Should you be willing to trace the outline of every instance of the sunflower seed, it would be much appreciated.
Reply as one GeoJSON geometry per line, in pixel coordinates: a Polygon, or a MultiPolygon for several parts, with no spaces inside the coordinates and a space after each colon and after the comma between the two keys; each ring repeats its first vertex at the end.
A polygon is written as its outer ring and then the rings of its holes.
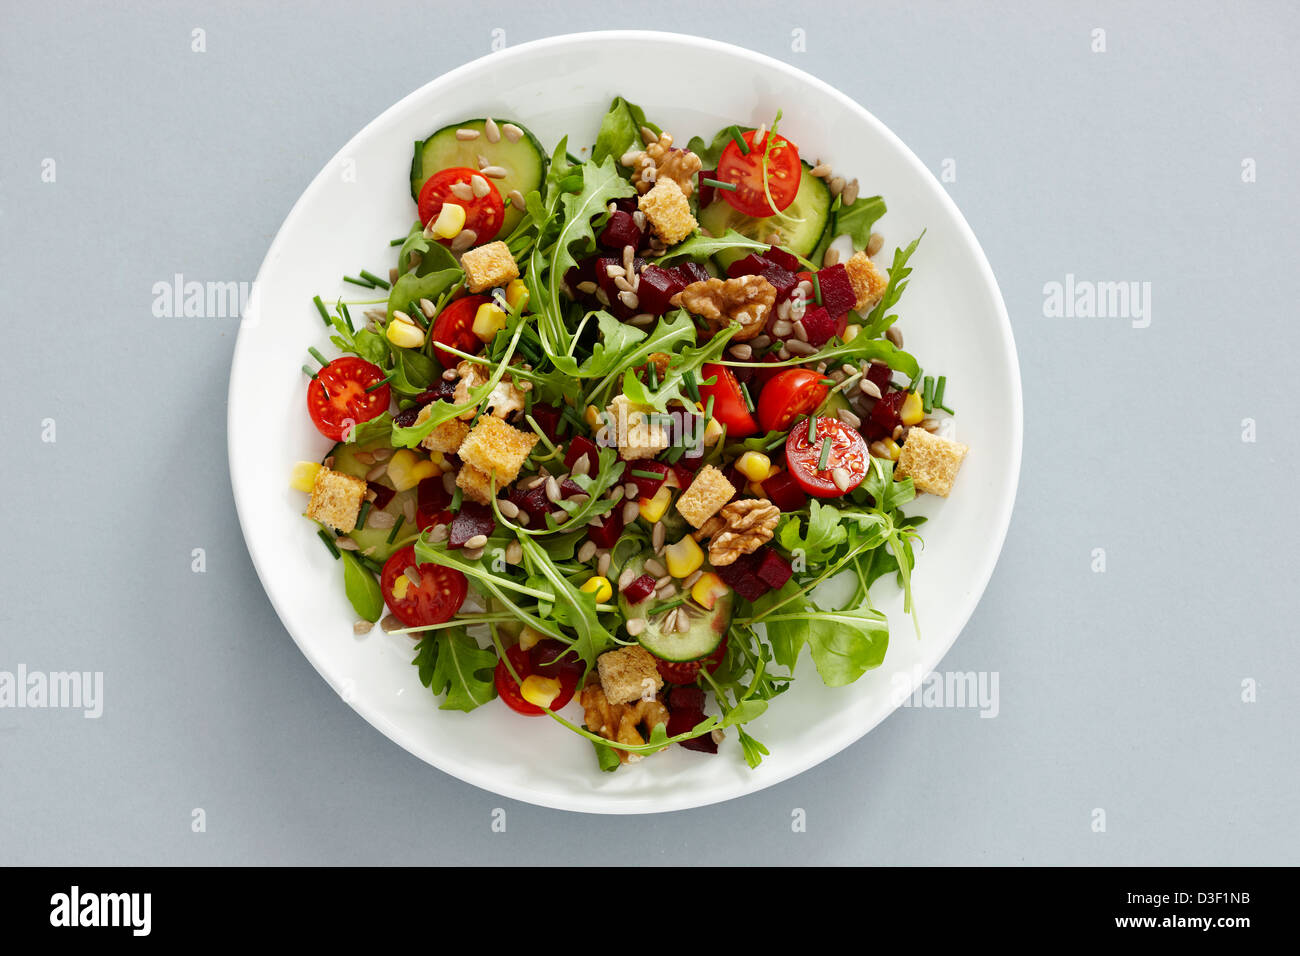
{"type": "Polygon", "coordinates": [[[841,408],[836,413],[839,420],[855,429],[861,426],[861,418],[847,408],[841,408]]]}
{"type": "Polygon", "coordinates": [[[478,237],[476,231],[469,229],[464,229],[452,240],[450,248],[454,252],[459,252],[464,251],[473,246],[477,241],[478,237]]]}
{"type": "Polygon", "coordinates": [[[729,352],[736,358],[743,361],[748,360],[752,357],[753,349],[751,345],[744,343],[739,343],[730,347],[729,352]]]}
{"type": "Polygon", "coordinates": [[[566,500],[573,504],[579,506],[583,505],[590,501],[590,495],[582,492],[570,495],[566,500]]]}
{"type": "Polygon", "coordinates": [[[431,542],[438,543],[447,540],[449,536],[449,526],[446,524],[437,524],[430,530],[429,535],[431,542]]]}
{"type": "Polygon", "coordinates": [[[920,426],[926,431],[932,433],[937,433],[940,429],[940,421],[932,417],[926,417],[921,421],[920,426]]]}
{"type": "Polygon", "coordinates": [[[644,231],[646,227],[647,221],[645,214],[642,211],[638,210],[632,213],[633,219],[638,228],[644,231]]]}
{"type": "Polygon", "coordinates": [[[405,568],[403,573],[413,587],[419,588],[422,580],[417,568],[413,565],[405,568]]]}
{"type": "Polygon", "coordinates": [[[653,322],[655,317],[651,314],[647,313],[640,313],[627,320],[628,323],[635,326],[642,326],[647,325],[653,322]]]}
{"type": "Polygon", "coordinates": [[[869,451],[872,457],[884,459],[888,459],[892,457],[888,448],[880,441],[873,441],[869,447],[869,451]]]}
{"type": "Polygon", "coordinates": [[[523,135],[523,130],[515,124],[508,123],[502,125],[501,129],[508,141],[514,143],[519,142],[523,135]]]}
{"type": "Polygon", "coordinates": [[[480,131],[472,129],[462,128],[456,131],[456,138],[460,141],[471,141],[477,139],[480,135],[480,131]]]}
{"type": "Polygon", "coordinates": [[[380,623],[381,628],[386,632],[392,632],[403,628],[404,626],[395,615],[389,614],[384,616],[380,623]]]}
{"type": "Polygon", "coordinates": [[[623,247],[622,258],[622,264],[626,274],[634,273],[635,269],[635,248],[631,245],[627,245],[623,247]]]}
{"type": "Polygon", "coordinates": [[[590,281],[579,282],[577,287],[578,291],[587,294],[592,294],[598,291],[597,283],[590,281]]]}
{"type": "Polygon", "coordinates": [[[645,144],[648,145],[659,142],[660,137],[647,127],[643,125],[640,129],[640,134],[645,144]]]}
{"type": "Polygon", "coordinates": [[[505,550],[504,557],[507,564],[512,565],[516,565],[521,562],[523,554],[522,546],[518,539],[510,542],[505,550]]]}
{"type": "Polygon", "coordinates": [[[625,488],[621,485],[614,488],[609,494],[608,496],[612,502],[616,503],[622,500],[625,494],[625,488]]]}
{"type": "Polygon", "coordinates": [[[376,465],[367,472],[365,477],[368,482],[376,481],[386,473],[388,465],[385,461],[376,465]]]}
{"type": "Polygon", "coordinates": [[[355,541],[348,537],[344,536],[335,539],[336,546],[343,550],[356,551],[358,547],[355,541]]]}
{"type": "MultiPolygon", "coordinates": [[[[449,189],[453,196],[465,201],[469,201],[474,198],[475,192],[469,183],[458,182],[451,185],[449,189]]],[[[475,179],[481,180],[481,177],[475,176],[475,179]]]]}
{"type": "Polygon", "coordinates": [[[619,300],[629,309],[636,310],[639,306],[639,299],[635,292],[628,291],[621,291],[618,296],[619,300]]]}
{"type": "Polygon", "coordinates": [[[639,494],[639,486],[634,482],[629,482],[624,485],[624,492],[629,499],[636,498],[639,494]]]}
{"type": "Polygon", "coordinates": [[[597,573],[601,576],[605,578],[608,574],[612,558],[612,554],[607,549],[599,553],[597,564],[597,573]]]}
{"type": "Polygon", "coordinates": [[[530,515],[524,511],[521,510],[516,520],[519,525],[523,527],[527,527],[531,521],[530,515]]]}
{"type": "Polygon", "coordinates": [[[799,342],[808,343],[808,333],[801,319],[793,321],[793,332],[799,342]]]}
{"type": "Polygon", "coordinates": [[[623,275],[619,275],[614,277],[613,276],[615,287],[624,292],[630,293],[634,291],[632,284],[623,275]]]}
{"type": "Polygon", "coordinates": [[[392,528],[396,522],[396,518],[390,513],[385,511],[372,509],[369,514],[366,521],[366,527],[377,529],[383,529],[392,528]]]}
{"type": "Polygon", "coordinates": [[[488,535],[480,533],[471,537],[464,542],[464,546],[467,550],[471,550],[483,548],[488,543],[488,535]]]}
{"type": "Polygon", "coordinates": [[[791,322],[785,319],[778,319],[773,325],[773,334],[782,339],[788,338],[793,333],[793,326],[791,322]]]}
{"type": "Polygon", "coordinates": [[[585,454],[577,458],[571,471],[572,476],[585,476],[589,475],[591,464],[590,456],[585,454]]]}
{"type": "Polygon", "coordinates": [[[832,469],[831,476],[833,482],[841,492],[846,493],[851,489],[853,485],[852,476],[848,470],[842,467],[837,467],[832,469]]]}
{"type": "Polygon", "coordinates": [[[629,150],[620,156],[620,165],[628,167],[634,167],[645,153],[641,150],[629,150]]]}
{"type": "Polygon", "coordinates": [[[488,142],[494,144],[499,142],[501,137],[501,131],[498,125],[492,118],[488,117],[484,123],[484,131],[488,142]]]}
{"type": "Polygon", "coordinates": [[[495,165],[489,165],[484,167],[480,170],[484,176],[494,179],[505,179],[508,175],[508,171],[503,167],[495,165]]]}
{"type": "Polygon", "coordinates": [[[555,477],[551,476],[546,479],[545,495],[553,503],[558,503],[561,499],[561,491],[559,483],[555,477]]]}
{"type": "Polygon", "coordinates": [[[478,154],[477,161],[478,168],[481,170],[490,164],[490,162],[486,156],[482,154],[478,154]]]}
{"type": "Polygon", "coordinates": [[[406,521],[413,524],[416,520],[417,516],[417,510],[416,499],[412,497],[407,497],[403,503],[402,507],[403,515],[406,521]]]}
{"type": "Polygon", "coordinates": [[[841,197],[843,205],[852,205],[858,197],[860,188],[859,181],[855,178],[846,185],[841,197]]]}
{"type": "Polygon", "coordinates": [[[761,350],[769,346],[772,340],[767,334],[760,334],[748,342],[751,349],[751,353],[757,351],[761,350]]]}
{"type": "Polygon", "coordinates": [[[629,524],[637,519],[639,512],[639,504],[636,499],[626,501],[623,508],[622,517],[625,524],[629,524]]]}
{"type": "Polygon", "coordinates": [[[682,582],[683,589],[691,589],[697,581],[701,578],[704,573],[702,569],[697,569],[685,578],[682,582]]]}
{"type": "Polygon", "coordinates": [[[803,318],[806,313],[808,299],[798,296],[790,301],[789,319],[793,322],[797,322],[803,318]]]}
{"type": "Polygon", "coordinates": [[[662,549],[665,543],[666,531],[664,524],[660,521],[655,524],[652,530],[652,547],[657,553],[662,549]]]}
{"type": "Polygon", "coordinates": [[[519,513],[519,508],[515,503],[507,499],[501,499],[498,503],[498,507],[501,513],[508,518],[513,519],[517,517],[519,513]]]}
{"type": "Polygon", "coordinates": [[[824,179],[830,176],[832,172],[832,168],[827,164],[819,162],[811,171],[811,175],[818,178],[824,179]]]}
{"type": "MultiPolygon", "coordinates": [[[[625,626],[628,634],[634,638],[644,631],[647,622],[642,618],[631,618],[626,621],[625,626]]],[[[629,762],[632,756],[639,756],[637,755],[629,755],[629,762]]]]}
{"type": "Polygon", "coordinates": [[[449,368],[444,370],[441,377],[445,381],[455,381],[459,378],[459,374],[455,368],[449,368]]]}
{"type": "Polygon", "coordinates": [[[658,560],[651,558],[644,561],[643,569],[645,573],[650,574],[657,578],[664,576],[666,573],[666,569],[658,560]]]}
{"type": "Polygon", "coordinates": [[[795,355],[806,356],[817,353],[817,349],[809,343],[795,339],[786,343],[786,349],[791,353],[795,355]]]}
{"type": "Polygon", "coordinates": [[[785,361],[791,359],[791,354],[787,345],[783,344],[776,354],[781,361],[785,361]]]}
{"type": "Polygon", "coordinates": [[[607,308],[610,304],[609,297],[603,288],[598,288],[595,293],[596,300],[607,308]]]}
{"type": "Polygon", "coordinates": [[[610,265],[606,267],[606,275],[610,278],[616,278],[625,276],[626,273],[622,266],[615,265],[610,265]]]}
{"type": "Polygon", "coordinates": [[[870,237],[866,249],[867,256],[874,256],[882,249],[884,242],[884,238],[882,234],[873,232],[870,237]]]}
{"type": "Polygon", "coordinates": [[[490,191],[490,186],[486,179],[479,175],[476,175],[471,178],[469,185],[473,196],[479,198],[487,196],[490,191]]]}
{"type": "Polygon", "coordinates": [[[617,583],[620,592],[626,589],[638,576],[634,568],[629,566],[622,571],[617,583]]]}
{"type": "Polygon", "coordinates": [[[754,135],[752,142],[752,148],[757,148],[761,146],[766,135],[767,128],[765,123],[762,123],[754,135]]]}
{"type": "Polygon", "coordinates": [[[891,437],[895,442],[899,441],[904,435],[904,428],[901,424],[894,427],[891,437]]]}
{"type": "Polygon", "coordinates": [[[462,553],[466,561],[476,561],[480,559],[484,552],[484,547],[474,548],[470,548],[466,547],[462,553]]]}
{"type": "MultiPolygon", "coordinates": [[[[667,600],[677,595],[677,588],[675,584],[670,582],[662,587],[658,588],[655,593],[658,600],[667,600]]],[[[675,611],[674,613],[679,613],[675,611]]]]}
{"type": "Polygon", "coordinates": [[[879,387],[872,381],[864,377],[860,381],[858,386],[861,393],[873,399],[880,399],[882,396],[879,387]]]}
{"type": "Polygon", "coordinates": [[[885,330],[885,337],[897,348],[902,348],[903,344],[903,335],[900,329],[896,325],[892,325],[885,330]]]}
{"type": "Polygon", "coordinates": [[[829,182],[829,189],[833,197],[840,195],[846,184],[844,178],[840,176],[833,176],[829,182]]]}
{"type": "Polygon", "coordinates": [[[839,250],[832,248],[828,248],[823,256],[823,268],[830,268],[839,263],[840,259],[840,255],[839,250]]]}
{"type": "Polygon", "coordinates": [[[531,491],[546,481],[546,475],[537,475],[527,480],[522,486],[525,491],[531,491]]]}
{"type": "Polygon", "coordinates": [[[588,540],[579,549],[577,555],[578,561],[584,564],[589,562],[595,554],[597,549],[597,545],[594,541],[588,540]]]}
{"type": "Polygon", "coordinates": [[[442,479],[444,489],[450,494],[454,495],[457,488],[456,479],[456,474],[453,472],[444,472],[442,479]]]}
{"type": "Polygon", "coordinates": [[[398,271],[395,266],[389,270],[389,278],[390,284],[395,284],[397,280],[398,276],[398,271]]]}
{"type": "Polygon", "coordinates": [[[679,608],[675,629],[677,633],[685,633],[689,631],[690,627],[690,621],[689,616],[685,613],[684,609],[679,608]]]}
{"type": "Polygon", "coordinates": [[[662,589],[667,585],[673,582],[673,578],[669,575],[665,574],[656,580],[655,583],[656,590],[662,589]]]}
{"type": "Polygon", "coordinates": [[[373,628],[373,623],[366,620],[357,620],[354,624],[354,635],[358,636],[362,636],[369,633],[373,628]]]}

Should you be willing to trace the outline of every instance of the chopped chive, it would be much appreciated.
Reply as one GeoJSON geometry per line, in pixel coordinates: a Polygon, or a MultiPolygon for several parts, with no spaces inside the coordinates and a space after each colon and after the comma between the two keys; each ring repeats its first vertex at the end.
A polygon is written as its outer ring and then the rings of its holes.
{"type": "Polygon", "coordinates": [[[833,386],[837,384],[834,379],[828,378],[819,378],[819,384],[829,387],[833,386]]]}
{"type": "Polygon", "coordinates": [[[347,304],[340,299],[336,304],[336,309],[342,317],[352,332],[355,333],[356,329],[351,317],[347,304]]]}
{"type": "Polygon", "coordinates": [[[405,514],[399,514],[396,522],[386,539],[387,543],[392,544],[396,539],[397,534],[403,525],[405,518],[405,514]]]}
{"type": "Polygon", "coordinates": [[[328,533],[324,529],[318,530],[318,535],[332,555],[336,560],[340,558],[340,551],[328,533]]]}
{"type": "Polygon", "coordinates": [[[396,370],[395,370],[382,379],[365,388],[366,393],[375,391],[387,384],[392,380],[396,373],[396,370]]]}
{"type": "Polygon", "coordinates": [[[712,393],[708,398],[705,408],[705,416],[706,422],[711,419],[712,419],[715,399],[715,397],[712,393]]]}
{"type": "Polygon", "coordinates": [[[660,480],[665,478],[665,473],[656,472],[643,469],[632,469],[630,472],[631,476],[638,477],[650,480],[660,480]]]}
{"type": "Polygon", "coordinates": [[[688,395],[696,402],[700,402],[701,398],[693,371],[688,369],[683,374],[683,381],[687,390],[688,395]]]}
{"type": "Polygon", "coordinates": [[[354,530],[363,529],[373,504],[369,499],[363,502],[359,512],[354,530]]]}
{"type": "Polygon", "coordinates": [[[933,376],[925,376],[923,380],[922,399],[923,411],[927,413],[932,411],[934,401],[935,383],[933,376]]]}
{"type": "Polygon", "coordinates": [[[329,314],[320,296],[318,295],[313,298],[313,301],[317,309],[326,325],[330,325],[330,319],[329,314]]]}
{"type": "Polygon", "coordinates": [[[566,405],[561,409],[561,418],[568,421],[579,432],[587,427],[585,423],[577,415],[570,406],[566,405]]]}
{"type": "Polygon", "coordinates": [[[676,445],[667,452],[665,457],[669,463],[677,463],[684,454],[687,449],[682,445],[676,445]]]}
{"type": "Polygon", "coordinates": [[[421,329],[428,329],[428,322],[417,301],[412,301],[408,303],[408,313],[421,329]]]}
{"type": "Polygon", "coordinates": [[[316,371],[312,370],[308,365],[304,364],[302,368],[303,373],[313,380],[317,378],[317,374],[316,371]]]}
{"type": "Polygon", "coordinates": [[[390,288],[388,281],[373,274],[364,269],[359,272],[360,277],[370,282],[374,286],[386,290],[390,288]]]}
{"type": "Polygon", "coordinates": [[[822,296],[817,272],[812,272],[811,276],[815,297],[815,301],[818,306],[822,305],[822,296]]]}
{"type": "Polygon", "coordinates": [[[733,182],[728,182],[706,177],[702,177],[702,184],[718,189],[729,191],[734,191],[738,189],[738,184],[733,182]]]}
{"type": "Polygon", "coordinates": [[[752,414],[755,410],[755,405],[747,387],[744,383],[738,383],[741,393],[748,411],[752,414]]]}
{"type": "Polygon", "coordinates": [[[750,146],[745,140],[743,135],[738,126],[732,125],[729,130],[732,139],[736,144],[742,155],[748,155],[750,151],[750,146]]]}
{"type": "Polygon", "coordinates": [[[364,279],[345,275],[343,281],[369,289],[373,289],[377,287],[374,284],[364,279]]]}
{"type": "Polygon", "coordinates": [[[829,436],[822,439],[818,466],[818,470],[823,471],[827,469],[829,462],[829,458],[832,444],[829,436]]]}
{"type": "Polygon", "coordinates": [[[647,618],[666,611],[671,610],[684,604],[686,600],[686,596],[680,596],[654,606],[647,611],[647,618]]]}
{"type": "Polygon", "coordinates": [[[449,504],[449,509],[454,513],[458,513],[461,507],[463,495],[463,490],[458,486],[456,490],[453,494],[451,502],[449,504]]]}
{"type": "Polygon", "coordinates": [[[807,438],[809,445],[813,444],[816,440],[817,416],[814,414],[808,418],[808,431],[807,438]]]}
{"type": "Polygon", "coordinates": [[[401,237],[391,240],[390,241],[390,247],[394,247],[403,245],[406,241],[407,237],[401,237]]]}
{"type": "Polygon", "coordinates": [[[652,361],[647,363],[647,372],[649,380],[649,386],[652,391],[658,390],[659,384],[657,363],[652,361]]]}
{"type": "Polygon", "coordinates": [[[944,394],[946,387],[946,376],[939,376],[936,383],[933,398],[934,404],[941,406],[944,398],[944,394]]]}
{"type": "Polygon", "coordinates": [[[322,367],[328,365],[329,361],[316,349],[313,347],[309,347],[308,351],[320,364],[322,367]]]}
{"type": "Polygon", "coordinates": [[[383,565],[371,557],[363,554],[357,554],[356,556],[362,565],[377,575],[382,575],[383,565]]]}

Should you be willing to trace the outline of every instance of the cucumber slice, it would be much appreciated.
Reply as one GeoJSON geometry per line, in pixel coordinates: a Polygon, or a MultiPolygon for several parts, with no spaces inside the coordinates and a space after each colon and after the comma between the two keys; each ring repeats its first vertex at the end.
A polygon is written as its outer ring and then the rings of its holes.
{"type": "MultiPolygon", "coordinates": [[[[504,200],[513,189],[525,197],[531,191],[541,189],[549,160],[537,139],[520,123],[493,118],[499,126],[510,122],[524,132],[516,143],[503,134],[497,143],[490,143],[484,133],[486,120],[481,118],[467,120],[442,128],[423,141],[415,144],[411,170],[411,188],[413,198],[418,199],[421,187],[429,177],[440,170],[452,167],[479,168],[479,156],[487,159],[487,165],[500,166],[508,172],[504,178],[493,180],[504,200]],[[455,134],[462,129],[476,130],[481,134],[473,140],[459,140],[455,134]]],[[[503,226],[496,238],[502,239],[510,234],[523,216],[523,211],[507,201],[503,226]]]]}
{"type": "MultiPolygon", "coordinates": [[[[396,520],[401,516],[403,523],[392,543],[387,540],[392,530],[367,527],[351,531],[348,535],[357,545],[359,552],[378,561],[384,561],[403,546],[414,542],[418,535],[418,529],[414,523],[405,521],[406,501],[416,502],[416,491],[412,489],[396,493],[384,510],[396,520]]],[[[330,453],[335,458],[333,469],[362,479],[375,465],[357,461],[356,453],[388,446],[383,440],[362,445],[338,443],[330,453]]],[[[386,476],[375,482],[392,488],[386,476]]]]}
{"type": "MultiPolygon", "coordinates": [[[[689,626],[685,632],[665,632],[664,627],[670,612],[664,612],[648,619],[645,613],[658,603],[654,595],[636,605],[630,605],[620,593],[619,608],[627,619],[644,619],[646,625],[637,638],[641,645],[654,656],[667,661],[678,662],[695,660],[711,654],[720,644],[730,622],[734,595],[729,590],[725,597],[719,598],[712,610],[707,610],[689,600],[677,609],[687,615],[689,626]]],[[[643,573],[644,561],[652,555],[645,553],[630,560],[627,566],[633,569],[637,576],[643,573]]]]}
{"type": "MultiPolygon", "coordinates": [[[[799,188],[794,201],[781,213],[796,221],[788,221],[777,216],[758,218],[746,216],[735,209],[719,196],[699,213],[700,226],[716,236],[723,236],[729,227],[748,237],[765,241],[775,233],[779,238],[778,245],[806,259],[814,250],[830,225],[832,197],[825,181],[811,175],[811,166],[804,161],[799,188]]],[[[749,254],[748,250],[718,252],[714,257],[724,269],[733,262],[749,254]]]]}

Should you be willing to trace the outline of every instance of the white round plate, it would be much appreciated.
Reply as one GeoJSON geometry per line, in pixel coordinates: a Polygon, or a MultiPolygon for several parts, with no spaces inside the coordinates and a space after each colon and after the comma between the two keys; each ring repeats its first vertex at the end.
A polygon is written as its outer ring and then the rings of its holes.
{"type": "Polygon", "coordinates": [[[792,777],[850,745],[883,719],[942,658],[970,616],[993,570],[1009,522],[1019,474],[1022,433],[1020,378],[1010,326],[994,277],[972,232],[941,186],[910,150],[864,108],[824,83],[782,62],[719,42],[659,32],[603,32],[550,38],[495,53],[443,75],[389,108],[345,145],[297,201],[277,235],[258,274],[235,349],[229,393],[229,455],[235,501],[252,560],[285,627],[317,670],[362,716],[394,741],[433,766],[479,787],[538,805],[588,812],[643,813],[689,808],[740,796],[792,777]],[[972,448],[949,500],[926,499],[907,509],[929,515],[914,581],[924,636],[917,640],[892,581],[878,582],[874,596],[889,614],[893,634],[884,666],[845,689],[824,688],[805,652],[798,671],[800,680],[747,729],[772,751],[757,770],[748,769],[731,734],[715,757],[675,748],[615,773],[599,773],[591,745],[547,718],[524,719],[495,702],[468,714],[440,710],[410,664],[413,641],[379,631],[357,639],[340,572],[302,514],[305,498],[286,483],[295,460],[319,460],[329,447],[305,413],[303,365],[309,345],[334,354],[311,297],[359,296],[339,279],[365,266],[382,274],[396,257],[388,240],[406,233],[416,213],[407,187],[412,142],[465,116],[517,118],[550,149],[567,133],[573,153],[593,142],[601,119],[616,94],[638,104],[681,143],[735,122],[758,125],[784,110],[781,128],[809,159],[819,156],[862,183],[863,195],[882,194],[890,210],[877,226],[888,242],[879,260],[926,229],[900,311],[907,346],[928,369],[948,375],[958,437],[972,448]],[[653,71],[628,69],[628,63],[667,63],[653,71]]]}

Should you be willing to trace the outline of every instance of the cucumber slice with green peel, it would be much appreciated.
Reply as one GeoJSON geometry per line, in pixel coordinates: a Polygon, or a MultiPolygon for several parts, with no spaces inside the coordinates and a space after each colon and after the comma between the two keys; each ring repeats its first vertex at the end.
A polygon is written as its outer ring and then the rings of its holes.
{"type": "MultiPolygon", "coordinates": [[[[396,520],[402,517],[402,525],[391,543],[387,540],[393,528],[376,528],[366,527],[353,530],[346,535],[356,543],[358,552],[381,562],[403,546],[414,542],[419,530],[414,523],[405,521],[406,501],[416,502],[416,489],[401,492],[397,492],[383,510],[396,520]]],[[[385,442],[379,441],[362,445],[339,443],[329,452],[334,458],[333,469],[362,479],[375,465],[357,460],[355,453],[389,447],[385,442]]],[[[386,477],[376,482],[392,488],[386,477]]]]}
{"type": "MultiPolygon", "coordinates": [[[[832,198],[829,187],[824,181],[811,175],[811,166],[805,161],[798,191],[793,202],[777,216],[757,218],[747,216],[735,209],[720,196],[701,211],[699,217],[700,226],[714,236],[723,236],[729,227],[750,238],[766,242],[774,235],[778,237],[776,244],[804,258],[809,257],[830,225],[832,198]]],[[[732,263],[750,254],[750,250],[727,250],[713,256],[724,270],[732,263]]]]}
{"type": "Polygon", "coordinates": [[[486,119],[468,119],[440,129],[423,141],[416,142],[411,169],[411,196],[418,200],[421,188],[429,177],[440,170],[455,167],[480,168],[479,156],[488,161],[482,165],[502,167],[506,172],[506,177],[491,180],[507,203],[502,228],[495,238],[503,239],[511,233],[522,217],[524,210],[515,207],[508,199],[509,192],[516,190],[525,198],[530,191],[542,189],[548,163],[548,156],[532,133],[517,122],[493,118],[499,128],[509,124],[518,128],[522,133],[514,143],[503,131],[497,143],[489,142],[486,133],[486,119]],[[457,138],[458,130],[474,130],[480,134],[475,138],[466,140],[457,138]]]}
{"type": "MultiPolygon", "coordinates": [[[[716,650],[725,635],[731,618],[734,596],[729,590],[726,595],[718,599],[712,610],[707,610],[689,599],[675,609],[647,617],[647,612],[662,602],[652,595],[636,605],[630,605],[620,593],[619,606],[626,619],[644,621],[644,627],[636,637],[642,646],[654,656],[669,662],[683,662],[703,658],[716,650]],[[685,613],[688,625],[684,632],[665,630],[670,618],[685,613]]],[[[627,565],[637,577],[644,573],[644,563],[651,553],[645,553],[630,560],[627,565]]]]}

